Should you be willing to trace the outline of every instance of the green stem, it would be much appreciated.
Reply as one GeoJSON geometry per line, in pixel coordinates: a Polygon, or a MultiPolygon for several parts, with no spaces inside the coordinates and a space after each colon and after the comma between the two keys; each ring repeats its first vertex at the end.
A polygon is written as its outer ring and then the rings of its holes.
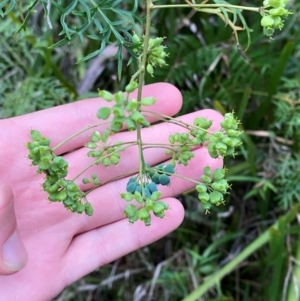
{"type": "Polygon", "coordinates": [[[111,122],[103,122],[105,123],[101,122],[103,123],[96,124],[83,129],[75,133],[64,140],[54,147],[52,149],[53,152],[57,150],[60,147],[66,143],[71,140],[75,137],[84,132],[91,129],[102,125],[108,124],[111,122]]]}
{"type": "Polygon", "coordinates": [[[151,9],[171,8],[186,8],[190,7],[198,9],[205,8],[233,8],[250,11],[259,12],[259,13],[262,11],[263,7],[252,7],[242,6],[227,4],[194,4],[190,3],[192,4],[180,4],[160,5],[152,5],[151,9]]]}
{"type": "MultiPolygon", "coordinates": [[[[146,3],[146,23],[145,27],[144,44],[142,59],[143,60],[139,59],[139,83],[137,97],[137,110],[141,112],[141,107],[142,91],[145,73],[145,69],[147,60],[148,48],[148,44],[150,35],[151,13],[152,2],[151,0],[147,0],[146,3]]],[[[143,146],[141,134],[141,125],[137,123],[136,125],[137,135],[137,143],[139,150],[139,171],[140,175],[142,175],[145,168],[145,161],[143,155],[143,146]]],[[[142,194],[144,194],[143,189],[143,184],[142,187],[142,194]]]]}
{"type": "Polygon", "coordinates": [[[121,149],[122,150],[117,150],[104,156],[99,158],[90,164],[85,168],[70,181],[73,182],[78,178],[90,168],[95,165],[98,165],[99,163],[100,158],[102,160],[106,158],[106,157],[110,157],[112,155],[121,151],[123,151],[132,146],[136,145],[136,142],[134,142],[121,149]]]}
{"type": "MultiPolygon", "coordinates": [[[[273,229],[278,227],[280,220],[279,220],[256,239],[238,255],[216,273],[209,277],[202,283],[200,287],[195,290],[181,301],[195,301],[207,293],[209,289],[210,289],[220,282],[224,276],[228,274],[238,267],[239,264],[256,251],[267,243],[269,242],[270,236],[269,232],[273,229]]],[[[288,213],[280,218],[280,219],[284,219],[288,222],[295,218],[297,211],[298,213],[299,206],[295,206],[295,207],[291,209],[288,213]]]]}

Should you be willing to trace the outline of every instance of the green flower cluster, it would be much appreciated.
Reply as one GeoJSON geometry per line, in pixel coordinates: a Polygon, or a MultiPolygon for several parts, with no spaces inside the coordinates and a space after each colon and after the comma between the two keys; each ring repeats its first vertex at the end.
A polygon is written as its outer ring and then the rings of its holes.
{"type": "MultiPolygon", "coordinates": [[[[161,67],[167,65],[165,59],[168,55],[165,51],[166,46],[162,45],[164,38],[160,37],[155,37],[157,38],[150,38],[148,43],[147,56],[147,62],[146,69],[148,73],[153,77],[154,69],[157,65],[161,67]]],[[[143,52],[144,44],[144,37],[143,35],[142,39],[135,33],[134,32],[133,38],[133,42],[134,42],[136,46],[133,51],[137,54],[143,52]]]]}
{"type": "Polygon", "coordinates": [[[86,147],[90,149],[91,149],[87,154],[88,157],[91,157],[96,159],[95,164],[102,164],[107,167],[111,165],[116,165],[118,164],[120,160],[121,154],[120,154],[123,150],[122,142],[117,142],[113,145],[107,146],[106,143],[110,134],[110,130],[108,129],[103,132],[105,133],[100,134],[99,131],[94,131],[91,136],[90,138],[90,142],[86,143],[86,147]]]}
{"type": "MultiPolygon", "coordinates": [[[[129,93],[135,90],[138,86],[137,81],[132,81],[125,87],[126,93],[120,91],[115,94],[111,94],[110,92],[103,90],[99,91],[99,96],[105,100],[109,102],[115,102],[115,104],[112,108],[108,107],[103,107],[98,110],[97,117],[100,119],[105,120],[109,118],[111,114],[114,114],[110,125],[111,132],[118,132],[122,130],[125,123],[129,131],[135,130],[137,124],[148,127],[150,124],[139,110],[138,103],[136,99],[129,99],[129,93]]],[[[149,106],[153,105],[156,101],[156,99],[152,97],[146,97],[141,100],[140,104],[143,106],[149,106]]]]}
{"type": "Polygon", "coordinates": [[[76,212],[80,214],[84,212],[88,215],[93,215],[93,210],[89,202],[82,203],[82,199],[86,196],[85,195],[76,184],[71,181],[64,179],[68,173],[68,163],[63,157],[55,155],[50,147],[50,141],[47,137],[42,137],[38,131],[32,130],[30,134],[33,141],[26,144],[29,151],[29,155],[28,157],[31,161],[33,165],[38,166],[37,172],[46,174],[46,178],[42,186],[44,191],[48,193],[48,199],[52,202],[62,202],[67,209],[73,212],[76,212]]]}
{"type": "Polygon", "coordinates": [[[193,151],[192,153],[193,144],[189,134],[187,133],[176,133],[174,134],[169,136],[169,140],[170,144],[174,147],[172,151],[167,149],[166,154],[169,154],[167,155],[173,154],[172,159],[173,162],[177,162],[178,164],[182,164],[186,167],[188,165],[188,161],[192,159],[194,156],[193,151]]]}
{"type": "Polygon", "coordinates": [[[268,10],[264,10],[264,16],[263,16],[261,21],[261,25],[263,28],[264,34],[269,37],[271,37],[274,33],[276,29],[282,29],[284,25],[284,20],[281,18],[287,17],[287,16],[292,13],[285,8],[285,7],[289,1],[290,0],[264,0],[263,4],[265,8],[272,7],[268,10]]]}
{"type": "Polygon", "coordinates": [[[215,170],[212,175],[210,166],[204,167],[204,174],[200,177],[203,183],[196,185],[196,189],[198,192],[198,197],[201,202],[204,209],[208,212],[210,208],[214,205],[218,206],[224,202],[224,196],[227,192],[229,186],[225,178],[225,169],[221,169],[219,168],[215,170]]]}
{"type": "Polygon", "coordinates": [[[235,148],[241,145],[242,143],[240,139],[242,132],[238,130],[239,121],[234,117],[233,113],[228,113],[224,115],[224,120],[220,123],[222,130],[214,132],[209,136],[208,141],[209,141],[208,150],[209,153],[212,158],[217,158],[220,154],[220,156],[233,155],[235,154],[235,148]]]}

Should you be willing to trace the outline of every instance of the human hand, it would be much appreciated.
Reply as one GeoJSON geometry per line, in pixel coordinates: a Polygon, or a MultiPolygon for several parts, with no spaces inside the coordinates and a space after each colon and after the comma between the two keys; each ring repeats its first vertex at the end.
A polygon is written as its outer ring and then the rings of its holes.
{"type": "MultiPolygon", "coordinates": [[[[171,209],[166,211],[166,219],[154,218],[149,228],[139,221],[132,225],[124,218],[123,211],[126,204],[120,197],[129,178],[112,182],[96,189],[87,196],[94,209],[94,215],[90,217],[71,213],[65,210],[60,203],[47,203],[46,196],[40,186],[43,176],[36,173],[34,168],[30,168],[30,161],[26,159],[27,153],[25,143],[30,140],[30,129],[37,129],[45,136],[50,137],[52,146],[79,130],[96,122],[95,113],[102,103],[99,98],[81,101],[22,116],[0,121],[0,151],[1,155],[0,186],[0,275],[0,299],[14,301],[50,300],[70,284],[99,267],[159,239],[179,226],[184,216],[184,211],[180,202],[171,197],[191,188],[191,183],[173,178],[171,187],[164,187],[163,192],[164,201],[170,205],[171,209]],[[19,232],[21,240],[17,240],[19,232]]],[[[142,96],[152,96],[158,99],[157,103],[153,106],[153,110],[172,116],[179,111],[182,101],[181,93],[174,87],[168,84],[155,84],[144,87],[142,96]]],[[[84,156],[86,150],[83,146],[88,140],[88,133],[83,133],[57,150],[57,154],[63,154],[70,163],[68,179],[72,177],[90,163],[90,158],[84,156]]],[[[118,166],[107,168],[99,165],[94,169],[103,181],[138,169],[137,148],[133,148],[123,153],[118,166]]],[[[222,159],[211,159],[205,148],[200,148],[195,151],[195,156],[187,169],[181,166],[176,167],[178,172],[192,178],[198,179],[204,167],[208,165],[214,169],[222,166],[222,159]]],[[[151,141],[154,137],[157,143],[166,143],[169,134],[179,129],[173,124],[164,123],[143,129],[143,142],[151,141]]],[[[212,110],[203,110],[198,112],[180,117],[181,121],[190,122],[198,115],[214,120],[212,130],[218,129],[223,116],[212,110]]],[[[163,150],[149,149],[146,152],[147,163],[154,165],[168,159],[163,150]]],[[[126,141],[135,140],[135,132],[122,132],[114,135],[112,139],[126,141]]]]}

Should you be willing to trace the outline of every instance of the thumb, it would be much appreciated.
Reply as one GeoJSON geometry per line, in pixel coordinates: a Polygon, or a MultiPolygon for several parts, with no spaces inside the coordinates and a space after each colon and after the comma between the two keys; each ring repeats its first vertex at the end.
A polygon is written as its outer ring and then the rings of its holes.
{"type": "Polygon", "coordinates": [[[10,187],[5,184],[0,182],[0,275],[9,275],[14,273],[22,269],[26,265],[27,259],[27,253],[24,245],[17,229],[17,225],[15,213],[14,208],[14,202],[13,193],[10,187]]]}

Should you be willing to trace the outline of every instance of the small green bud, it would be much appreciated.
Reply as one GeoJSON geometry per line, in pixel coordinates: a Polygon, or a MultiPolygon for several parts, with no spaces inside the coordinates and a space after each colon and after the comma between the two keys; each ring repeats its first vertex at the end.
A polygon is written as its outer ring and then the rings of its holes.
{"type": "Polygon", "coordinates": [[[210,203],[202,203],[202,205],[203,209],[207,212],[205,213],[208,213],[212,206],[212,204],[210,203]]]}
{"type": "Polygon", "coordinates": [[[125,91],[128,93],[130,93],[137,89],[138,88],[138,84],[137,82],[133,80],[134,81],[130,81],[130,83],[125,87],[125,91]]]}
{"type": "Polygon", "coordinates": [[[111,109],[108,107],[103,107],[99,109],[97,113],[97,117],[100,119],[106,120],[107,119],[108,119],[111,113],[111,109]]]}
{"type": "Polygon", "coordinates": [[[105,167],[107,167],[111,165],[111,160],[108,158],[104,158],[102,162],[105,167]]]}
{"type": "Polygon", "coordinates": [[[135,99],[131,99],[128,103],[126,107],[126,111],[130,112],[136,110],[137,106],[137,100],[135,99]]]}
{"type": "Polygon", "coordinates": [[[198,197],[201,202],[204,203],[208,202],[210,198],[209,194],[206,192],[202,192],[198,194],[198,197]]]}
{"type": "Polygon", "coordinates": [[[59,192],[57,196],[57,200],[60,201],[62,201],[66,199],[67,198],[67,194],[65,190],[63,190],[59,192]]]}
{"type": "Polygon", "coordinates": [[[122,91],[118,91],[114,96],[115,99],[117,104],[122,106],[125,100],[124,95],[122,91]]]}
{"type": "Polygon", "coordinates": [[[206,166],[204,169],[204,173],[205,175],[210,177],[211,175],[211,171],[210,166],[206,166]]]}
{"type": "Polygon", "coordinates": [[[213,175],[213,179],[216,180],[220,180],[224,178],[225,176],[225,170],[220,168],[218,168],[214,171],[213,175]]]}
{"type": "Polygon", "coordinates": [[[82,181],[83,184],[87,184],[91,183],[89,179],[87,178],[83,178],[82,181]]]}
{"type": "Polygon", "coordinates": [[[160,191],[155,191],[155,193],[154,191],[150,197],[153,201],[156,201],[161,198],[162,194],[160,191]]]}
{"type": "Polygon", "coordinates": [[[86,147],[92,149],[96,149],[97,147],[96,143],[92,142],[88,142],[86,145],[86,147]]]}
{"type": "Polygon", "coordinates": [[[205,184],[199,184],[196,186],[196,190],[200,193],[206,192],[207,190],[207,188],[205,184]]]}
{"type": "Polygon", "coordinates": [[[113,165],[117,165],[118,164],[120,159],[119,156],[115,155],[112,155],[110,159],[110,160],[113,165]]]}
{"type": "Polygon", "coordinates": [[[167,210],[169,206],[165,202],[159,201],[160,202],[156,202],[153,207],[153,211],[154,215],[158,217],[163,218],[165,214],[165,210],[167,210]]]}
{"type": "Polygon", "coordinates": [[[173,135],[170,135],[169,138],[170,145],[171,143],[173,145],[175,143],[175,139],[173,135]]]}
{"type": "Polygon", "coordinates": [[[31,138],[34,142],[35,141],[39,142],[42,138],[42,137],[39,131],[33,130],[31,130],[30,133],[31,138]]]}
{"type": "Polygon", "coordinates": [[[198,117],[194,119],[194,125],[204,129],[206,129],[210,128],[212,124],[212,120],[209,120],[203,117],[198,117]]]}
{"type": "Polygon", "coordinates": [[[140,43],[141,41],[139,37],[135,32],[132,37],[133,44],[134,43],[140,43]]]}
{"type": "Polygon", "coordinates": [[[84,210],[86,215],[91,216],[92,216],[94,211],[92,205],[88,202],[84,204],[85,208],[84,210]]]}
{"type": "Polygon", "coordinates": [[[111,132],[109,128],[106,128],[108,129],[104,129],[106,130],[102,133],[101,140],[103,143],[106,143],[110,134],[111,134],[111,132]]]}
{"type": "Polygon", "coordinates": [[[130,204],[126,206],[124,211],[124,215],[127,217],[132,217],[136,215],[137,213],[137,209],[135,205],[130,204]]]}
{"type": "Polygon", "coordinates": [[[143,221],[144,221],[147,226],[149,226],[151,223],[151,219],[150,214],[147,208],[143,207],[145,208],[141,208],[138,212],[138,218],[143,221]]]}
{"type": "Polygon", "coordinates": [[[204,182],[205,183],[209,183],[207,184],[211,183],[211,178],[208,176],[204,174],[204,175],[201,176],[201,178],[204,182]]]}
{"type": "Polygon", "coordinates": [[[217,158],[219,155],[216,149],[216,147],[215,143],[210,143],[207,148],[210,156],[213,158],[217,158]]]}
{"type": "Polygon", "coordinates": [[[146,106],[150,106],[154,104],[155,104],[156,100],[155,98],[151,97],[146,97],[142,99],[141,100],[141,105],[146,106]]]}
{"type": "Polygon", "coordinates": [[[114,99],[113,95],[109,92],[104,90],[100,90],[99,92],[99,96],[105,100],[109,102],[113,100],[114,99]]]}
{"type": "Polygon", "coordinates": [[[123,124],[123,122],[125,118],[121,117],[114,117],[111,123],[111,130],[114,132],[120,132],[118,131],[122,130],[123,124]]]}
{"type": "Polygon", "coordinates": [[[219,202],[223,201],[223,194],[218,191],[214,191],[210,193],[210,202],[213,204],[219,203],[219,202]]]}
{"type": "Polygon", "coordinates": [[[133,111],[130,115],[130,118],[140,124],[145,126],[149,126],[150,124],[141,113],[137,111],[133,111]]]}
{"type": "Polygon", "coordinates": [[[146,205],[145,203],[147,210],[151,211],[153,209],[153,205],[154,203],[152,199],[151,198],[147,198],[146,201],[146,205]]]}
{"type": "Polygon", "coordinates": [[[120,197],[126,201],[132,201],[134,199],[134,195],[128,192],[124,193],[123,193],[120,195],[122,196],[120,197]]]}
{"type": "Polygon", "coordinates": [[[272,28],[272,27],[274,23],[274,21],[272,17],[267,15],[268,16],[264,16],[261,20],[261,26],[262,26],[266,28],[272,28]]]}
{"type": "Polygon", "coordinates": [[[222,180],[217,180],[212,183],[211,185],[212,189],[216,190],[224,194],[226,193],[228,188],[229,188],[229,186],[226,180],[227,179],[220,179],[222,180]]]}
{"type": "Polygon", "coordinates": [[[117,117],[124,117],[124,111],[122,107],[118,105],[114,105],[116,106],[113,106],[112,110],[113,114],[117,117]]]}
{"type": "Polygon", "coordinates": [[[154,71],[152,66],[149,62],[146,67],[147,72],[152,76],[153,76],[154,71]]]}
{"type": "Polygon", "coordinates": [[[96,143],[94,142],[99,142],[101,138],[101,133],[100,135],[99,131],[94,131],[92,135],[91,136],[91,142],[92,142],[96,143]]]}
{"type": "Polygon", "coordinates": [[[127,127],[128,130],[130,131],[134,131],[136,128],[136,124],[133,120],[129,118],[125,118],[125,123],[127,127]]]}
{"type": "Polygon", "coordinates": [[[268,28],[264,27],[263,30],[264,35],[268,37],[272,37],[275,31],[276,30],[272,28],[268,28]]]}
{"type": "MultiPolygon", "coordinates": [[[[143,198],[140,192],[139,191],[135,191],[134,195],[134,199],[139,203],[143,203],[143,198]]],[[[137,186],[137,188],[139,187],[141,186],[137,186]]]]}

